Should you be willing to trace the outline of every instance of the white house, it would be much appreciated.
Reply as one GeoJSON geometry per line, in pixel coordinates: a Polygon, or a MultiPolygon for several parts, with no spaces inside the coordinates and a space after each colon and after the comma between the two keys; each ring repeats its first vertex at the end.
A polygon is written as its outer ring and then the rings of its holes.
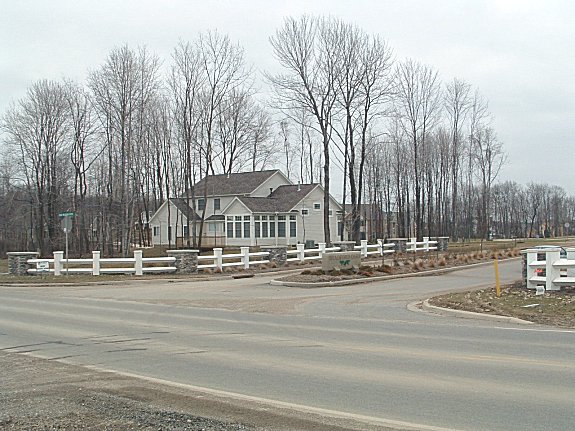
{"type": "MultiPolygon", "coordinates": [[[[195,206],[198,214],[193,211],[193,200],[186,198],[173,198],[163,203],[150,220],[153,244],[184,246],[191,242],[195,221],[195,234],[199,236],[202,212],[204,217],[204,223],[202,231],[202,245],[207,247],[220,246],[293,245],[309,241],[324,242],[323,208],[324,188],[319,184],[294,184],[279,170],[260,171],[208,176],[194,185],[195,206]]],[[[341,213],[341,206],[330,196],[329,217],[331,241],[336,241],[341,213]]]]}

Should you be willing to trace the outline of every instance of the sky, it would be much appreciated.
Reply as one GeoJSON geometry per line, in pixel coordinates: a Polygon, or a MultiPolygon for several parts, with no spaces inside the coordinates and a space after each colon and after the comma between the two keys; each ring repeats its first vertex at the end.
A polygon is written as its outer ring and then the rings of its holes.
{"type": "Polygon", "coordinates": [[[70,78],[83,82],[90,71],[98,68],[113,48],[126,44],[134,48],[144,45],[169,65],[172,50],[179,40],[194,40],[200,32],[216,28],[244,47],[248,63],[252,64],[258,77],[263,70],[279,70],[268,39],[288,16],[298,17],[303,14],[332,16],[357,25],[368,33],[378,34],[390,44],[398,61],[410,58],[435,68],[445,83],[456,77],[468,82],[488,100],[495,130],[508,155],[508,162],[501,171],[499,180],[512,180],[520,183],[543,182],[561,186],[575,196],[575,153],[573,149],[575,130],[575,2],[568,0],[434,0],[352,0],[286,0],[227,0],[0,0],[0,116],[10,103],[24,97],[28,87],[38,80],[70,78]]]}

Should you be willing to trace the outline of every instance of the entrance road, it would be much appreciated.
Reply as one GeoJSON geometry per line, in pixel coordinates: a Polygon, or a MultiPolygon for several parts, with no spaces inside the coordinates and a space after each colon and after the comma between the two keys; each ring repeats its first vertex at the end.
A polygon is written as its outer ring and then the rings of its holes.
{"type": "MultiPolygon", "coordinates": [[[[493,282],[493,267],[483,266],[442,275],[411,278],[353,286],[305,289],[269,286],[270,276],[249,279],[201,282],[148,282],[104,286],[0,287],[0,349],[105,369],[289,404],[329,414],[348,416],[369,423],[421,429],[504,430],[571,430],[575,421],[575,331],[439,316],[407,310],[406,304],[446,291],[486,286],[493,282]]],[[[500,266],[503,282],[520,278],[520,261],[503,262],[500,266]]]]}

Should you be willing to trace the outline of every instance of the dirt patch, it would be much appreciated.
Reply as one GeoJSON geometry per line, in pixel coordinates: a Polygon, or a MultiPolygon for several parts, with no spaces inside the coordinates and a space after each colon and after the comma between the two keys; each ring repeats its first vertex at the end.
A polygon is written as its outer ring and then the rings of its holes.
{"type": "Polygon", "coordinates": [[[317,431],[371,430],[390,430],[384,427],[379,427],[285,409],[272,407],[196,391],[133,378],[25,355],[0,351],[0,430],[87,430],[128,431],[135,430],[158,431],[249,431],[253,430],[264,431],[312,430],[317,431]]]}
{"type": "Polygon", "coordinates": [[[561,291],[546,291],[544,295],[537,296],[534,290],[523,287],[522,282],[520,281],[504,286],[501,290],[501,296],[497,297],[495,288],[484,289],[466,292],[453,293],[432,298],[428,302],[432,305],[445,308],[474,312],[514,317],[536,323],[560,327],[575,328],[575,287],[563,287],[561,291]]]}

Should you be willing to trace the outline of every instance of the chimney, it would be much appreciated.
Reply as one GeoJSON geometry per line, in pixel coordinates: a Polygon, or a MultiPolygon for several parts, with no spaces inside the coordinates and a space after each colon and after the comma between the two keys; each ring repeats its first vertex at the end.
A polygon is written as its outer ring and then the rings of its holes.
{"type": "Polygon", "coordinates": [[[301,191],[301,183],[302,182],[298,181],[298,186],[297,190],[298,192],[301,191]]]}
{"type": "Polygon", "coordinates": [[[273,192],[273,187],[270,187],[269,189],[270,193],[270,197],[273,192]]]}

